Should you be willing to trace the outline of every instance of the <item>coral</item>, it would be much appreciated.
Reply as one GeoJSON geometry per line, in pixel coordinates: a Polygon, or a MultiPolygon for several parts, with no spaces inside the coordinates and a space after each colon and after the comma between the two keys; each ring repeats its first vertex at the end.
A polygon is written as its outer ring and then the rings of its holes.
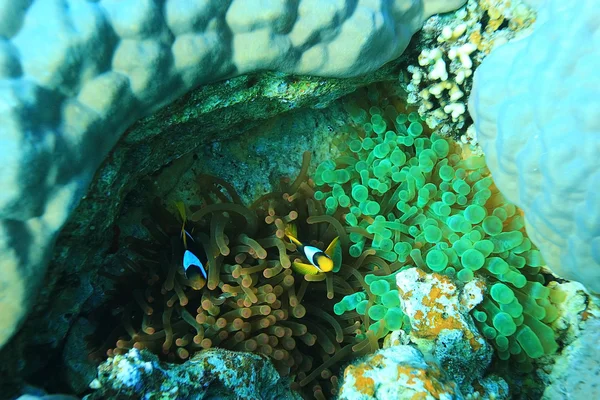
{"type": "Polygon", "coordinates": [[[418,350],[410,346],[399,345],[380,350],[346,367],[339,397],[340,400],[398,399],[403,400],[422,399],[426,400],[441,399],[453,399],[458,400],[464,398],[460,392],[455,382],[448,378],[440,367],[432,362],[427,362],[418,350]]]}
{"type": "Polygon", "coordinates": [[[600,394],[600,390],[598,387],[598,377],[600,374],[600,353],[598,345],[598,336],[600,333],[600,320],[596,319],[591,319],[586,325],[584,332],[580,337],[563,351],[563,355],[555,365],[549,378],[551,382],[544,392],[543,399],[566,398],[597,398],[600,394]]]}
{"type": "Polygon", "coordinates": [[[515,37],[523,35],[535,20],[535,14],[520,0],[481,1],[469,0],[466,6],[455,12],[452,18],[444,16],[437,16],[430,19],[424,24],[421,45],[422,49],[418,57],[418,65],[410,65],[407,69],[410,79],[402,74],[399,79],[408,92],[407,102],[418,107],[419,114],[431,129],[443,136],[451,135],[465,143],[470,143],[473,151],[480,152],[475,131],[471,124],[471,120],[466,110],[466,102],[471,89],[473,72],[492,49],[515,37]]]}
{"type": "Polygon", "coordinates": [[[441,366],[457,383],[461,387],[468,385],[474,380],[483,377],[485,371],[491,362],[492,354],[491,348],[477,329],[469,313],[472,309],[482,301],[485,284],[479,280],[473,280],[460,289],[446,276],[435,273],[429,274],[417,268],[408,268],[396,274],[398,290],[400,294],[402,311],[410,318],[410,333],[411,341],[417,344],[420,350],[426,354],[431,354],[437,359],[441,366]]]}
{"type": "Polygon", "coordinates": [[[414,344],[423,354],[436,360],[440,366],[457,384],[466,399],[480,398],[505,399],[511,398],[508,384],[502,377],[487,373],[492,359],[492,350],[476,327],[469,312],[483,300],[485,284],[481,279],[475,279],[463,285],[457,285],[446,276],[436,273],[427,273],[417,268],[407,268],[396,274],[398,289],[402,298],[401,306],[406,315],[410,317],[410,330],[406,333],[399,331],[394,332],[384,341],[384,345],[405,344],[414,344]]]}
{"type": "Polygon", "coordinates": [[[600,293],[600,222],[598,188],[600,184],[600,159],[598,155],[600,131],[600,120],[598,116],[600,81],[596,72],[600,67],[600,56],[598,38],[600,16],[596,2],[592,0],[580,1],[575,8],[559,0],[547,0],[539,9],[538,20],[531,35],[521,40],[513,41],[495,49],[484,61],[476,72],[473,89],[469,101],[469,110],[475,122],[476,131],[490,170],[499,189],[509,200],[523,209],[529,237],[540,249],[550,269],[559,276],[581,282],[592,291],[600,293]]]}
{"type": "Polygon", "coordinates": [[[160,362],[156,356],[145,350],[130,349],[127,353],[109,358],[98,367],[98,376],[90,385],[94,391],[84,398],[90,400],[99,399],[142,398],[178,399],[189,398],[201,399],[205,398],[236,399],[302,399],[299,395],[289,389],[289,383],[281,377],[266,357],[245,352],[236,352],[219,349],[203,350],[181,365],[160,362]]]}
{"type": "MultiPolygon", "coordinates": [[[[374,85],[347,105],[356,125],[349,127],[345,139],[340,143],[344,154],[337,159],[319,164],[314,181],[320,187],[314,197],[325,202],[327,213],[344,216],[350,239],[349,255],[358,258],[355,264],[360,285],[365,289],[366,295],[353,294],[334,309],[336,313],[355,310],[366,318],[384,319],[386,293],[396,289],[388,285],[396,280],[393,276],[381,277],[410,266],[446,275],[459,284],[468,283],[477,276],[483,278],[487,287],[485,299],[473,312],[477,325],[496,348],[500,358],[506,359],[513,355],[523,368],[531,369],[529,360],[555,351],[557,347],[552,329],[548,326],[558,315],[541,269],[543,261],[538,251],[524,233],[524,220],[520,211],[506,200],[497,189],[481,156],[463,157],[461,147],[452,141],[426,131],[417,112],[402,114],[401,101],[390,95],[383,95],[374,85]]],[[[365,326],[382,338],[390,329],[382,323],[365,326]]],[[[396,321],[394,330],[403,325],[396,321]]],[[[399,319],[404,314],[395,312],[399,319]]]]}
{"type": "Polygon", "coordinates": [[[587,295],[580,284],[573,282],[558,285],[556,289],[565,294],[566,298],[562,303],[561,317],[554,324],[555,328],[561,333],[565,345],[560,354],[556,356],[549,368],[545,368],[547,375],[541,376],[545,384],[542,399],[567,398],[594,398],[600,396],[600,390],[598,386],[598,375],[600,375],[600,350],[597,339],[600,332],[600,310],[595,302],[596,298],[587,295]]]}
{"type": "Polygon", "coordinates": [[[552,289],[552,294],[557,302],[558,317],[551,325],[554,331],[558,334],[561,344],[568,345],[578,338],[588,319],[600,319],[600,309],[597,303],[597,299],[586,291],[582,283],[574,282],[552,282],[547,286],[552,289]]]}
{"type": "Polygon", "coordinates": [[[239,74],[264,69],[335,76],[353,76],[376,69],[403,53],[412,35],[430,15],[460,6],[464,0],[445,2],[430,0],[410,2],[385,2],[377,6],[367,2],[355,8],[355,2],[319,1],[284,2],[264,1],[207,1],[199,3],[174,0],[163,2],[148,0],[131,7],[131,3],[111,0],[63,2],[36,1],[12,1],[0,9],[0,31],[3,39],[0,45],[0,96],[2,100],[2,168],[0,172],[0,251],[3,255],[0,306],[0,341],[2,345],[12,336],[32,304],[32,293],[38,292],[58,233],[85,193],[97,169],[128,126],[141,117],[173,101],[198,85],[239,74]]]}

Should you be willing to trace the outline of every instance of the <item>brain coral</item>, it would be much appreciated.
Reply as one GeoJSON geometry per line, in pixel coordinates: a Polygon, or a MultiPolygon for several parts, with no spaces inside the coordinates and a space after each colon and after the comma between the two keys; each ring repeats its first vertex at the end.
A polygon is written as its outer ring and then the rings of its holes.
{"type": "Polygon", "coordinates": [[[40,284],[56,236],[88,186],[96,169],[127,127],[137,119],[174,100],[196,85],[260,69],[275,69],[286,72],[345,77],[373,70],[403,53],[412,35],[431,14],[448,11],[463,4],[464,0],[325,1],[307,0],[298,1],[214,0],[195,2],[181,0],[103,1],[65,0],[4,1],[0,3],[0,154],[3,163],[0,172],[0,250],[2,256],[0,286],[0,346],[6,342],[26,313],[40,284]]]}
{"type": "Polygon", "coordinates": [[[595,292],[600,293],[600,200],[598,193],[600,182],[600,121],[599,113],[600,70],[600,10],[594,0],[579,1],[576,5],[558,0],[549,0],[542,3],[536,29],[530,37],[504,45],[489,55],[476,72],[469,107],[490,170],[498,187],[507,198],[525,211],[528,234],[541,251],[550,268],[560,276],[579,281],[595,292]]]}

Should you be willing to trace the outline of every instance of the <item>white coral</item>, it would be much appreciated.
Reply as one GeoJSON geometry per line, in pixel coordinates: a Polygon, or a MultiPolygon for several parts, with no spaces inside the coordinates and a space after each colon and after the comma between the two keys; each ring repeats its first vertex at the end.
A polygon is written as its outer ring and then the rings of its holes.
{"type": "Polygon", "coordinates": [[[486,156],[487,162],[496,184],[505,196],[524,210],[529,237],[540,249],[549,267],[560,276],[579,281],[595,292],[600,292],[600,116],[600,73],[600,10],[596,0],[582,0],[575,3],[558,0],[548,0],[542,4],[537,25],[531,36],[499,47],[490,54],[476,71],[474,84],[469,103],[469,110],[476,124],[477,136],[486,156]]]}

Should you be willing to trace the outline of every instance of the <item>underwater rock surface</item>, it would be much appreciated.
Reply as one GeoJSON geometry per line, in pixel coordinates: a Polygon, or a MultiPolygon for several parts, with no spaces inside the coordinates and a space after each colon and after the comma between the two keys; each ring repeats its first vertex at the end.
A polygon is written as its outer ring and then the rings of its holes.
{"type": "Polygon", "coordinates": [[[339,396],[339,400],[354,400],[389,399],[408,400],[417,399],[445,399],[460,400],[464,399],[456,383],[449,379],[440,367],[434,363],[426,361],[422,353],[414,347],[399,345],[380,350],[358,362],[352,364],[346,368],[339,396]]]}
{"type": "Polygon", "coordinates": [[[159,362],[157,356],[145,350],[140,351],[133,349],[124,355],[118,355],[102,363],[98,369],[98,378],[93,381],[91,387],[96,390],[90,395],[85,396],[84,400],[133,398],[188,399],[218,398],[225,400],[247,399],[252,400],[301,400],[301,396],[290,390],[288,380],[281,378],[267,357],[251,353],[230,351],[216,348],[199,352],[187,362],[179,365],[159,362]]]}
{"type": "Polygon", "coordinates": [[[598,342],[600,335],[600,319],[594,318],[585,325],[580,336],[572,343],[564,349],[553,368],[549,378],[550,383],[544,392],[544,399],[551,399],[568,398],[579,399],[588,398],[593,399],[600,398],[600,346],[598,342]]]}
{"type": "Polygon", "coordinates": [[[475,380],[483,376],[492,359],[493,350],[478,331],[469,313],[473,308],[483,300],[484,283],[478,279],[469,282],[459,289],[448,277],[437,273],[426,273],[416,268],[410,268],[397,273],[397,283],[403,312],[410,317],[411,325],[410,338],[422,352],[432,354],[452,378],[461,386],[467,387],[475,380]]]}

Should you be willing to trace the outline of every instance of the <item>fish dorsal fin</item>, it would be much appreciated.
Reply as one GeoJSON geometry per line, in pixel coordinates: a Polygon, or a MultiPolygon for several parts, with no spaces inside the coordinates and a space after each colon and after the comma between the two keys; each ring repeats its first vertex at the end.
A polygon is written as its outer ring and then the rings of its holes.
{"type": "Polygon", "coordinates": [[[285,233],[287,236],[291,236],[295,238],[297,238],[297,228],[295,224],[294,223],[290,223],[285,226],[285,233]]]}
{"type": "Polygon", "coordinates": [[[187,220],[186,216],[186,212],[184,203],[180,201],[174,203],[177,209],[182,220],[181,233],[182,240],[184,245],[184,248],[186,249],[188,248],[187,243],[187,232],[185,229],[186,220],[187,220]]]}
{"type": "Polygon", "coordinates": [[[297,246],[298,248],[304,245],[297,239],[297,229],[295,224],[291,223],[286,225],[285,230],[285,234],[291,242],[297,246]]]}
{"type": "Polygon", "coordinates": [[[333,261],[333,272],[338,272],[341,266],[342,260],[342,250],[341,245],[339,241],[339,237],[334,238],[325,251],[325,255],[326,253],[333,261]]]}
{"type": "Polygon", "coordinates": [[[186,230],[185,229],[185,223],[183,223],[182,226],[181,231],[181,235],[184,247],[186,249],[188,248],[187,243],[187,234],[188,234],[186,230]]]}
{"type": "Polygon", "coordinates": [[[339,241],[339,237],[335,237],[337,238],[334,238],[325,251],[325,252],[329,257],[333,258],[334,252],[335,254],[336,247],[340,247],[338,245],[339,241]]]}
{"type": "Polygon", "coordinates": [[[187,219],[186,214],[186,211],[184,203],[182,201],[178,201],[174,203],[184,224],[187,219]]]}

